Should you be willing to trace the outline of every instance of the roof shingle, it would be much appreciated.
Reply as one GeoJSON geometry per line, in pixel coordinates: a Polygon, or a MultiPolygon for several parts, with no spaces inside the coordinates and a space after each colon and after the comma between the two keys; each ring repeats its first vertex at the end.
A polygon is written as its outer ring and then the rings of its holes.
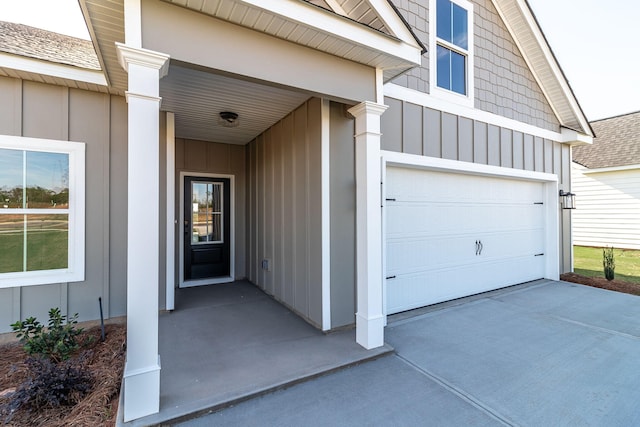
{"type": "Polygon", "coordinates": [[[20,24],[0,21],[0,52],[12,54],[92,70],[102,70],[91,41],[80,39],[20,24]]]}
{"type": "Polygon", "coordinates": [[[623,166],[640,164],[640,111],[591,122],[591,126],[597,135],[592,145],[578,146],[573,149],[573,161],[591,169],[623,166]]]}

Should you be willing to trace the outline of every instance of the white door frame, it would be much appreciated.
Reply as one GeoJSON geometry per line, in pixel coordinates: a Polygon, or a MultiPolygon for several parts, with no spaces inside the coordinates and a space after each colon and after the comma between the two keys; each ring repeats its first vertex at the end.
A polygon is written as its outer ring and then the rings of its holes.
{"type": "Polygon", "coordinates": [[[383,313],[387,316],[386,259],[386,202],[386,191],[385,187],[387,166],[392,166],[473,175],[540,182],[544,184],[545,244],[546,263],[545,268],[545,278],[553,280],[559,280],[559,216],[558,177],[554,174],[538,172],[487,165],[401,153],[381,150],[382,204],[382,245],[383,313]]]}
{"type": "Polygon", "coordinates": [[[233,282],[235,279],[235,175],[181,171],[179,181],[180,181],[179,198],[179,225],[178,229],[179,239],[179,274],[178,283],[180,288],[233,282]],[[230,228],[230,272],[229,276],[214,278],[184,281],[184,235],[183,228],[185,219],[184,216],[184,184],[185,176],[189,176],[211,178],[225,178],[230,180],[230,210],[229,214],[230,228]]]}

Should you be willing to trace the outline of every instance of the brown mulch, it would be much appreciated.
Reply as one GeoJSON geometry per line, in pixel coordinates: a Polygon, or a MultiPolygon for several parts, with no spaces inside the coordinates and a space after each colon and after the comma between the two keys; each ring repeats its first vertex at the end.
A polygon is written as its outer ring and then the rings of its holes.
{"type": "MultiPolygon", "coordinates": [[[[79,403],[71,407],[42,408],[36,411],[30,411],[25,408],[18,410],[8,424],[4,424],[5,418],[0,412],[0,426],[45,426],[49,427],[76,426],[115,426],[121,382],[125,358],[126,326],[122,324],[105,325],[106,339],[103,344],[100,340],[100,327],[94,327],[84,331],[82,337],[94,337],[92,342],[85,348],[90,350],[88,368],[92,376],[92,389],[79,403]]],[[[0,407],[10,399],[11,391],[27,378],[27,371],[24,361],[27,356],[19,342],[0,346],[0,407]]]]}
{"type": "Polygon", "coordinates": [[[617,280],[608,281],[603,277],[588,277],[573,273],[565,273],[560,275],[560,279],[566,281],[609,290],[625,293],[636,295],[640,295],[640,285],[635,283],[617,280]]]}

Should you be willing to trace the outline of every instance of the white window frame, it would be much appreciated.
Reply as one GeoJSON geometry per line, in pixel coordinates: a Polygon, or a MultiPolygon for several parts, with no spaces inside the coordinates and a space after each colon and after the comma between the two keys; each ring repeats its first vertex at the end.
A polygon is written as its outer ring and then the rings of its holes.
{"type": "MultiPolygon", "coordinates": [[[[68,261],[67,268],[63,269],[30,271],[24,272],[0,273],[0,288],[85,281],[85,150],[85,143],[0,135],[0,148],[26,151],[68,154],[69,158],[69,205],[68,214],[69,218],[68,241],[68,261]]],[[[32,213],[32,209],[15,209],[1,209],[8,214],[19,214],[32,213]]],[[[52,214],[63,213],[59,210],[51,209],[41,209],[43,214],[52,214]]]]}
{"type": "Polygon", "coordinates": [[[435,97],[452,102],[474,108],[474,35],[473,31],[474,11],[474,4],[466,0],[448,0],[453,3],[467,10],[467,20],[468,48],[466,51],[445,41],[438,42],[436,22],[437,18],[436,9],[437,0],[430,0],[429,7],[429,54],[430,94],[435,97]],[[462,54],[466,57],[465,83],[466,87],[466,96],[437,86],[437,44],[441,44],[449,49],[462,54]]]}

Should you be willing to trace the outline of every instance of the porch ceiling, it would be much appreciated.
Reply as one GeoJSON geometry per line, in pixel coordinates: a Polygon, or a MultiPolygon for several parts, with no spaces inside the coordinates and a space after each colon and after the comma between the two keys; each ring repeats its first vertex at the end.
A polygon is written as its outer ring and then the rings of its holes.
{"type": "Polygon", "coordinates": [[[196,70],[179,64],[171,63],[168,75],[160,81],[160,95],[162,99],[162,110],[175,112],[175,131],[177,137],[234,144],[246,144],[286,115],[309,98],[307,94],[216,74],[203,70],[196,70]],[[219,113],[223,111],[237,112],[239,125],[235,127],[224,127],[218,123],[219,113]]]}

